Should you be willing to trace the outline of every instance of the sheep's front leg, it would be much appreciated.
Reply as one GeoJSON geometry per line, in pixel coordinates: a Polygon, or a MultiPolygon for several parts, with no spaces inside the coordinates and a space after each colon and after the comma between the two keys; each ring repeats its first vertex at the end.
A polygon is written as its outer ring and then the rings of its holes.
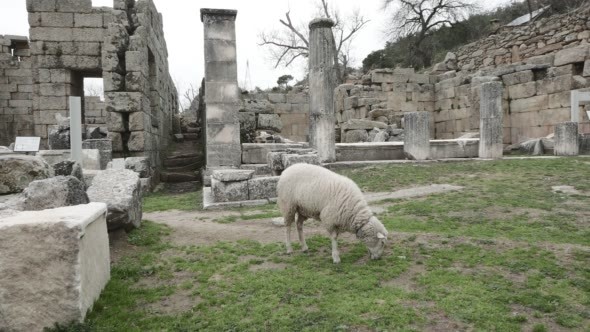
{"type": "Polygon", "coordinates": [[[297,219],[297,228],[299,239],[300,242],[302,247],[302,251],[305,252],[308,250],[308,247],[305,240],[303,232],[303,224],[306,219],[305,217],[304,217],[300,214],[298,214],[297,219]]]}
{"type": "Polygon", "coordinates": [[[292,227],[291,227],[294,221],[295,215],[295,213],[290,213],[285,216],[286,237],[286,242],[287,254],[291,254],[293,251],[291,243],[291,233],[292,227]]]}
{"type": "Polygon", "coordinates": [[[330,236],[332,244],[332,254],[333,262],[336,264],[340,263],[340,259],[339,254],[337,241],[338,233],[334,231],[332,231],[331,233],[330,231],[330,236]]]}

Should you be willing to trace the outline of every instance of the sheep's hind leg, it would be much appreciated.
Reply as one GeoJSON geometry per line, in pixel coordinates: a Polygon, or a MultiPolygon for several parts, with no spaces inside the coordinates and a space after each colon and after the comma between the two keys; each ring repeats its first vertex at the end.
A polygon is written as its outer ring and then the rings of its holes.
{"type": "Polygon", "coordinates": [[[305,217],[298,213],[297,216],[297,228],[299,239],[300,242],[302,247],[302,251],[305,252],[308,250],[308,247],[305,240],[303,232],[303,224],[306,219],[305,217]]]}
{"type": "Polygon", "coordinates": [[[295,212],[293,211],[294,212],[290,212],[285,215],[286,238],[286,242],[287,254],[291,254],[293,251],[291,243],[291,235],[292,225],[294,221],[295,217],[295,212]]]}
{"type": "Polygon", "coordinates": [[[332,254],[333,262],[336,264],[340,263],[340,259],[339,254],[337,241],[338,233],[334,231],[330,231],[330,236],[332,244],[332,254]]]}

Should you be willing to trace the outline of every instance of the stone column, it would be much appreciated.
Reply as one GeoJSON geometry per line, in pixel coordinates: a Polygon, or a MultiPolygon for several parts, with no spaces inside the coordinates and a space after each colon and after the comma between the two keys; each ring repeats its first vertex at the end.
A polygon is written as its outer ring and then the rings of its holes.
{"type": "Polygon", "coordinates": [[[336,157],[335,148],[335,123],[334,100],[334,91],[337,85],[337,81],[335,63],[335,44],[332,29],[334,23],[331,19],[321,18],[310,22],[309,26],[310,30],[309,44],[309,80],[310,102],[310,146],[318,151],[321,162],[330,162],[335,161],[336,157]]]}
{"type": "Polygon", "coordinates": [[[503,114],[502,99],[503,87],[502,82],[496,81],[483,83],[480,88],[480,131],[479,158],[494,159],[502,158],[503,154],[503,114]]]}
{"type": "Polygon", "coordinates": [[[404,153],[407,158],[413,160],[425,160],[430,158],[430,140],[429,117],[429,112],[406,112],[404,115],[404,153]]]}
{"type": "Polygon", "coordinates": [[[578,122],[564,122],[555,125],[555,139],[554,154],[560,156],[576,156],[579,154],[578,129],[578,122]]]}
{"type": "Polygon", "coordinates": [[[207,168],[213,168],[226,166],[237,167],[241,164],[241,152],[239,120],[238,116],[239,102],[239,89],[237,81],[237,64],[236,45],[235,22],[237,11],[221,9],[201,9],[201,17],[204,27],[205,73],[205,130],[206,158],[207,168]]]}
{"type": "Polygon", "coordinates": [[[82,163],[82,118],[81,97],[69,97],[70,117],[70,139],[71,159],[80,163],[82,163]]]}

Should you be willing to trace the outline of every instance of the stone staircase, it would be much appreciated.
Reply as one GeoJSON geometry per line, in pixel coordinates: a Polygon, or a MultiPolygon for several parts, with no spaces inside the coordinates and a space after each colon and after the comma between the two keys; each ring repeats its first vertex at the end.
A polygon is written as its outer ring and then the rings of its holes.
{"type": "Polygon", "coordinates": [[[200,186],[201,178],[200,173],[201,169],[204,165],[204,158],[196,140],[187,140],[185,136],[185,141],[175,143],[172,149],[169,153],[163,164],[164,168],[160,174],[160,181],[164,184],[167,191],[184,192],[197,190],[200,186]]]}

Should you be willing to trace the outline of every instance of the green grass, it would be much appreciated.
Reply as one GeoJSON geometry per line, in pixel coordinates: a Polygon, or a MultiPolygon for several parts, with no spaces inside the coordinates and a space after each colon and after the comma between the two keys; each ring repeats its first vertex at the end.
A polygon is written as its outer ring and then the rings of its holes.
{"type": "Polygon", "coordinates": [[[195,211],[202,210],[202,191],[199,191],[173,195],[162,193],[152,193],[146,196],[143,201],[143,212],[152,212],[172,210],[182,210],[186,211],[195,210],[195,211]]]}
{"type": "MultiPolygon", "coordinates": [[[[199,246],[180,246],[167,241],[172,229],[149,221],[129,235],[129,242],[138,248],[112,267],[112,279],[82,326],[78,325],[68,331],[340,331],[368,330],[383,331],[459,330],[494,331],[545,331],[562,330],[587,331],[590,327],[590,202],[589,196],[552,193],[551,185],[571,185],[590,194],[590,158],[549,160],[524,160],[374,167],[343,171],[367,191],[386,191],[433,183],[449,183],[465,186],[462,191],[419,198],[386,202],[387,211],[379,216],[391,232],[392,238],[381,260],[369,261],[366,248],[359,242],[340,242],[342,264],[332,265],[329,238],[322,236],[308,238],[309,251],[286,255],[283,243],[265,244],[249,241],[199,246]]],[[[278,214],[275,204],[262,207],[237,209],[225,222],[248,219],[272,218],[278,214]]],[[[147,198],[145,202],[153,211],[167,208],[166,202],[198,212],[195,205],[161,195],[147,198]]]]}

